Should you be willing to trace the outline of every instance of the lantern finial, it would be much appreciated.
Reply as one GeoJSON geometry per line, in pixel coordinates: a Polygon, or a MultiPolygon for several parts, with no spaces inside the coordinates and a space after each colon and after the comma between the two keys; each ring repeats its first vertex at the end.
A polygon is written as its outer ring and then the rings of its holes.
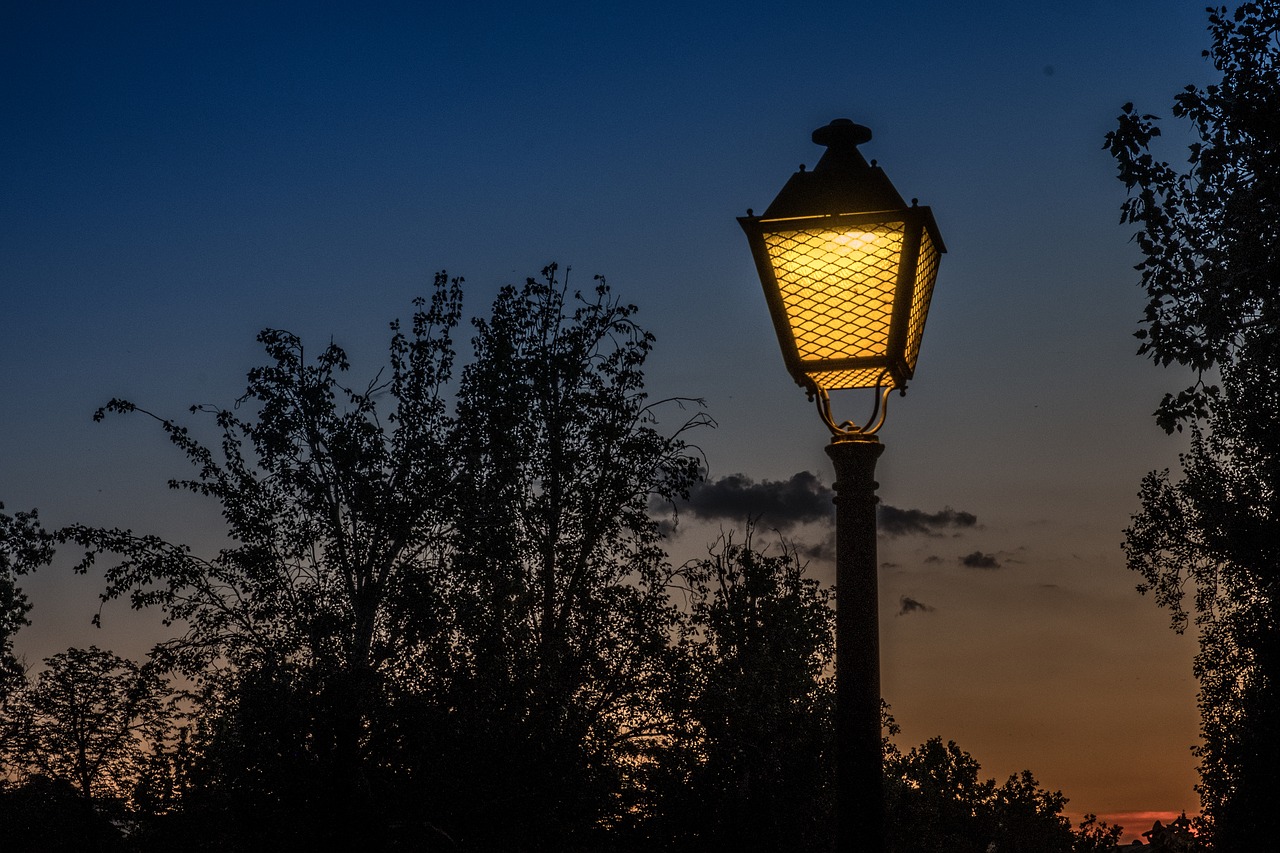
{"type": "Polygon", "coordinates": [[[763,215],[764,219],[787,218],[806,215],[835,215],[861,211],[889,210],[905,207],[904,201],[882,170],[864,159],[857,146],[872,139],[872,130],[849,119],[839,118],[813,132],[812,141],[827,148],[813,170],[801,169],[795,173],[763,215]]]}
{"type": "Polygon", "coordinates": [[[851,119],[837,118],[825,126],[815,130],[812,135],[812,141],[829,149],[836,148],[841,149],[854,148],[871,140],[873,134],[869,128],[855,123],[851,119]]]}

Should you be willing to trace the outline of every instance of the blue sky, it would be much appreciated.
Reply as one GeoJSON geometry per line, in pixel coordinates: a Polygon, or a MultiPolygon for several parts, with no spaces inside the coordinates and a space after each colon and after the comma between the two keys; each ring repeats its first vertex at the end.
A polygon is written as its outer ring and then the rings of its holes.
{"type": "MultiPolygon", "coordinates": [[[[376,371],[392,317],[404,316],[439,268],[468,279],[468,308],[482,313],[495,289],[557,260],[582,284],[601,272],[659,338],[649,374],[652,394],[704,397],[719,429],[699,435],[712,475],[783,481],[805,470],[830,483],[823,426],[784,371],[737,215],[765,207],[798,164],[817,162],[809,132],[841,115],[874,129],[864,154],[879,161],[904,196],[932,206],[948,246],[912,390],[891,402],[879,475],[884,503],[933,513],[949,506],[978,516],[974,528],[882,541],[884,689],[910,745],[936,733],[956,740],[997,777],[1026,767],[1069,796],[1073,813],[1195,809],[1193,639],[1170,633],[1165,615],[1135,593],[1119,547],[1144,472],[1176,463],[1179,441],[1160,434],[1149,417],[1163,389],[1183,380],[1135,357],[1132,332],[1143,302],[1127,232],[1116,223],[1123,194],[1101,142],[1125,100],[1164,116],[1178,88],[1211,80],[1202,2],[1087,0],[1075,3],[813,3],[793,12],[775,4],[62,3],[6,4],[0,12],[0,156],[0,498],[10,511],[38,506],[48,522],[116,523],[212,543],[210,510],[162,488],[183,464],[140,419],[91,423],[92,410],[116,395],[174,416],[195,402],[231,403],[259,354],[253,337],[262,326],[290,328],[319,346],[332,338],[352,352],[356,373],[376,371]],[[997,570],[970,569],[959,558],[975,551],[996,557],[997,570]],[[934,607],[897,616],[902,595],[934,607]]],[[[103,635],[89,629],[97,583],[52,571],[27,583],[38,605],[18,646],[34,662],[75,642],[139,653],[158,619],[109,610],[103,635]]],[[[698,553],[719,526],[688,524],[672,551],[698,553]]],[[[1181,128],[1168,127],[1169,157],[1180,158],[1181,128]]],[[[793,534],[820,541],[821,525],[793,534]]]]}

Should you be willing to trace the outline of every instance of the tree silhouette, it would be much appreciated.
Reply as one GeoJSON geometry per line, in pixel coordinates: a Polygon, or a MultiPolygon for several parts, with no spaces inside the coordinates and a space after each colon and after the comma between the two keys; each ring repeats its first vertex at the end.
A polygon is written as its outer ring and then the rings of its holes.
{"type": "Polygon", "coordinates": [[[1268,0],[1209,10],[1210,57],[1222,80],[1201,90],[1191,85],[1174,99],[1174,116],[1190,120],[1200,140],[1190,145],[1189,168],[1183,173],[1153,155],[1151,147],[1160,130],[1154,118],[1126,107],[1107,143],[1130,194],[1121,219],[1140,226],[1135,238],[1145,257],[1139,267],[1149,297],[1140,350],[1162,364],[1185,364],[1197,373],[1195,385],[1165,397],[1155,417],[1166,431],[1191,426],[1191,448],[1182,459],[1182,478],[1174,481],[1167,471],[1150,474],[1141,485],[1142,510],[1125,533],[1129,565],[1144,578],[1140,588],[1172,611],[1174,628],[1182,632],[1190,621],[1183,593],[1193,588],[1195,620],[1200,629],[1200,650],[1196,659],[1203,742],[1199,749],[1202,809],[1219,850],[1262,848],[1271,843],[1266,804],[1280,785],[1280,580],[1280,337],[1280,123],[1276,120],[1280,89],[1280,2],[1268,0]],[[1214,369],[1220,372],[1221,386],[1209,383],[1214,369]]]}
{"type": "Polygon", "coordinates": [[[150,415],[195,468],[195,476],[169,484],[216,500],[226,521],[228,545],[211,557],[159,537],[80,525],[65,527],[57,535],[84,548],[81,572],[106,558],[104,601],[126,597],[134,607],[156,607],[183,633],[153,651],[157,665],[195,680],[203,713],[191,734],[188,802],[213,816],[205,828],[230,849],[264,842],[295,847],[322,841],[377,847],[391,845],[395,832],[431,832],[476,848],[567,849],[617,816],[631,755],[658,732],[653,700],[682,618],[665,591],[669,572],[649,503],[684,494],[699,468],[678,433],[707,421],[696,413],[668,436],[656,428],[656,407],[644,397],[642,367],[653,341],[600,279],[588,297],[570,293],[552,266],[520,288],[503,288],[488,319],[477,322],[473,353],[453,396],[453,331],[461,315],[461,281],[437,275],[431,299],[418,301],[409,329],[392,323],[389,369],[358,389],[344,383],[348,357],[335,343],[310,356],[297,336],[273,329],[259,335],[270,362],[250,372],[247,391],[234,408],[192,407],[213,420],[215,439],[117,399],[98,412],[150,415]]]}
{"type": "MultiPolygon", "coordinates": [[[[187,546],[128,530],[72,525],[58,535],[87,549],[77,569],[85,572],[101,554],[115,558],[106,571],[105,601],[126,596],[134,607],[159,607],[169,624],[186,626],[183,634],[158,646],[153,654],[160,665],[200,681],[211,708],[221,710],[262,697],[262,686],[278,681],[289,688],[282,700],[308,710],[287,715],[268,703],[257,707],[261,720],[301,726],[288,736],[306,742],[306,761],[291,769],[316,790],[308,800],[310,822],[337,832],[357,831],[372,810],[369,752],[371,723],[391,687],[393,665],[420,641],[424,626],[442,623],[432,599],[450,517],[449,419],[443,393],[454,360],[450,334],[459,317],[461,294],[458,282],[440,275],[430,301],[418,300],[409,331],[392,324],[389,374],[356,389],[340,381],[349,364],[341,348],[331,343],[310,360],[301,340],[286,331],[266,330],[258,336],[271,362],[250,372],[247,390],[234,409],[191,408],[212,417],[218,441],[209,447],[187,427],[151,414],[196,469],[196,476],[169,485],[215,499],[221,507],[230,545],[211,557],[194,553],[187,546]],[[395,630],[411,610],[419,628],[412,633],[395,630]],[[390,398],[389,411],[380,411],[379,402],[390,398]]],[[[246,778],[261,779],[270,750],[239,755],[246,778]]],[[[248,789],[230,777],[205,775],[207,783],[242,794],[248,789]]],[[[147,412],[126,401],[114,400],[96,414],[147,412]]],[[[210,726],[206,731],[226,733],[227,743],[238,742],[226,729],[210,726]]],[[[223,723],[245,718],[231,713],[223,723]]]]}
{"type": "Polygon", "coordinates": [[[459,510],[452,534],[447,599],[463,654],[453,656],[444,705],[456,709],[449,721],[452,763],[429,799],[450,805],[437,822],[454,826],[453,837],[496,847],[501,837],[519,836],[520,850],[593,848],[578,836],[625,817],[630,763],[665,726],[653,700],[674,654],[670,640],[681,619],[666,590],[670,572],[649,502],[682,496],[697,476],[699,460],[679,437],[685,430],[708,422],[698,413],[667,435],[656,429],[656,406],[644,394],[642,369],[654,339],[632,320],[636,308],[618,301],[601,278],[589,294],[571,293],[550,265],[540,278],[500,290],[488,319],[475,321],[474,358],[463,371],[457,403],[455,497],[459,510]],[[502,825],[485,816],[502,812],[502,825]],[[479,747],[483,762],[466,752],[479,747]]]}
{"type": "Polygon", "coordinates": [[[795,551],[783,542],[775,554],[757,548],[750,524],[741,542],[724,533],[705,558],[685,564],[682,574],[689,586],[689,666],[684,679],[673,680],[667,699],[670,716],[685,723],[671,739],[651,777],[657,812],[655,844],[665,850],[827,850],[833,839],[832,811],[834,690],[834,632],[833,590],[808,576],[795,551]]]}
{"type": "Polygon", "coordinates": [[[9,745],[11,762],[25,777],[42,776],[69,782],[83,799],[131,806],[150,747],[161,744],[169,724],[168,688],[150,667],[140,666],[111,652],[92,647],[85,649],[73,648],[44,660],[45,667],[32,684],[19,691],[9,716],[17,721],[20,736],[9,745]]]}
{"type": "MultiPolygon", "coordinates": [[[[333,343],[312,354],[295,335],[272,329],[259,335],[268,363],[251,371],[245,395],[230,409],[195,407],[190,427],[116,399],[99,412],[150,416],[195,469],[170,485],[215,500],[226,523],[226,544],[214,555],[131,530],[72,525],[47,535],[32,514],[1,516],[0,579],[51,560],[54,538],[83,547],[78,571],[103,570],[104,598],[158,609],[178,635],[159,644],[143,667],[96,649],[67,651],[2,710],[3,729],[20,736],[22,786],[0,790],[0,832],[32,849],[246,851],[328,849],[462,851],[828,850],[832,841],[833,591],[815,581],[785,542],[774,554],[726,534],[703,559],[672,569],[655,507],[676,506],[699,476],[701,458],[682,436],[710,420],[685,400],[649,401],[641,372],[654,340],[600,279],[586,295],[569,290],[553,265],[520,287],[505,287],[475,329],[471,356],[455,381],[453,333],[461,316],[461,282],[440,275],[406,328],[392,323],[389,366],[371,382],[352,388],[346,354],[333,343]],[[167,703],[159,676],[182,675],[190,688],[167,703]],[[678,414],[673,427],[657,421],[664,405],[678,414]]],[[[976,760],[933,741],[904,756],[885,739],[891,812],[904,840],[922,833],[951,849],[1065,850],[1060,798],[1025,773],[1000,786],[978,780],[976,760]]],[[[25,617],[25,602],[13,584],[6,604],[9,632],[25,617]]]]}
{"type": "Polygon", "coordinates": [[[1188,586],[1195,591],[1191,609],[1199,629],[1199,649],[1193,668],[1199,681],[1202,743],[1198,748],[1202,811],[1212,821],[1214,844],[1225,850],[1269,837],[1265,807],[1280,784],[1280,586],[1276,568],[1280,563],[1280,445],[1275,438],[1280,422],[1280,361],[1258,369],[1259,356],[1224,366],[1222,389],[1204,426],[1193,425],[1191,447],[1182,459],[1182,479],[1173,482],[1167,472],[1152,473],[1143,481],[1142,510],[1125,533],[1130,566],[1143,575],[1143,589],[1154,591],[1158,603],[1172,610],[1174,627],[1181,632],[1191,620],[1184,598],[1188,586]]]}
{"type": "Polygon", "coordinates": [[[129,848],[112,816],[102,811],[97,803],[83,798],[70,781],[37,775],[25,780],[23,784],[0,789],[0,830],[3,834],[5,850],[18,853],[127,853],[129,848]]]}
{"type": "MultiPolygon", "coordinates": [[[[1025,770],[998,786],[993,779],[981,779],[979,762],[953,742],[934,737],[905,753],[890,749],[886,763],[890,849],[903,851],[934,850],[950,853],[987,853],[991,851],[1018,853],[1066,853],[1096,849],[1096,823],[1085,826],[1079,834],[1072,832],[1069,820],[1060,814],[1067,801],[1061,793],[1041,788],[1031,772],[1025,770]]],[[[1109,839],[1119,834],[1119,829],[1104,834],[1109,839]]]]}
{"type": "Polygon", "coordinates": [[[1193,386],[1163,399],[1156,418],[1167,431],[1206,415],[1216,391],[1206,380],[1213,368],[1238,359],[1256,337],[1272,334],[1280,317],[1280,297],[1274,284],[1280,258],[1280,176],[1276,167],[1280,152],[1280,129],[1275,118],[1279,50],[1275,36],[1280,27],[1280,6],[1273,0],[1241,3],[1231,15],[1225,7],[1208,9],[1212,44],[1204,53],[1222,76],[1220,82],[1201,89],[1190,85],[1174,98],[1173,115],[1190,121],[1199,139],[1189,146],[1188,169],[1183,173],[1155,156],[1150,146],[1161,133],[1156,117],[1125,105],[1116,130],[1107,134],[1105,146],[1118,164],[1118,176],[1131,193],[1122,207],[1122,222],[1138,225],[1134,239],[1144,255],[1138,268],[1149,299],[1141,330],[1139,351],[1164,366],[1175,363],[1192,368],[1197,378],[1193,386]]]}
{"type": "Polygon", "coordinates": [[[1074,849],[1078,853],[1111,853],[1112,849],[1119,844],[1119,840],[1123,832],[1123,826],[1111,825],[1104,821],[1099,820],[1096,814],[1090,813],[1085,815],[1077,830],[1074,849]]]}
{"type": "Polygon", "coordinates": [[[26,616],[30,609],[30,603],[18,585],[18,577],[48,563],[53,557],[53,537],[41,527],[36,510],[10,515],[4,512],[4,504],[0,502],[0,708],[11,692],[23,683],[23,667],[13,654],[13,635],[23,626],[29,624],[26,616]]]}

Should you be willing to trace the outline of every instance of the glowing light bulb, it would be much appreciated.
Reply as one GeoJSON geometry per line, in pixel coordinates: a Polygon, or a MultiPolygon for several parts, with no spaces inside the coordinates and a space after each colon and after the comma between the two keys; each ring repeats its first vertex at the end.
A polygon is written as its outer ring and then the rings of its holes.
{"type": "Polygon", "coordinates": [[[830,236],[826,249],[837,254],[845,255],[855,252],[863,252],[880,240],[881,236],[874,232],[862,231],[850,231],[830,236]]]}

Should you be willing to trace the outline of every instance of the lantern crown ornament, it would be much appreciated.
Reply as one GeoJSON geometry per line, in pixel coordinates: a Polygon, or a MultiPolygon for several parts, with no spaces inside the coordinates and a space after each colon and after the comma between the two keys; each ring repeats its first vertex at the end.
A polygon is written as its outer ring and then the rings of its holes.
{"type": "Polygon", "coordinates": [[[942,252],[946,251],[930,208],[906,203],[880,167],[866,161],[857,147],[871,139],[871,130],[846,119],[837,119],[813,132],[813,141],[827,149],[812,171],[797,170],[762,215],[738,217],[750,244],[788,371],[818,404],[820,414],[837,439],[871,438],[883,422],[888,394],[895,389],[903,392],[913,377],[942,252]],[[872,387],[877,391],[875,408],[866,426],[835,422],[830,413],[829,391],[872,387]]]}

